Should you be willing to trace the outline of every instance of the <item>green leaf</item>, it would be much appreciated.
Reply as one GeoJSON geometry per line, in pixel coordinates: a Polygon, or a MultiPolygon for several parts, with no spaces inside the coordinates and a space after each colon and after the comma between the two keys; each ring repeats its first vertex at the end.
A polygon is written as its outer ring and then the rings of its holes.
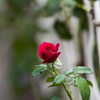
{"type": "Polygon", "coordinates": [[[94,72],[88,67],[79,66],[73,69],[73,70],[75,74],[84,74],[82,73],[92,74],[94,72]]]}
{"type": "Polygon", "coordinates": [[[36,65],[36,67],[43,67],[43,66],[47,67],[47,64],[38,64],[40,65],[36,65]]]}
{"type": "Polygon", "coordinates": [[[58,84],[64,81],[65,79],[65,75],[61,74],[58,74],[54,79],[54,83],[57,84],[58,84]]]}
{"type": "Polygon", "coordinates": [[[56,32],[62,39],[71,40],[72,38],[72,37],[69,26],[64,22],[62,21],[57,20],[54,24],[54,28],[56,32]]]}
{"type": "Polygon", "coordinates": [[[86,80],[83,78],[79,76],[77,77],[76,78],[76,84],[78,87],[80,91],[82,98],[82,100],[89,100],[90,96],[90,89],[88,84],[86,80]]]}
{"type": "Polygon", "coordinates": [[[50,96],[49,98],[52,100],[65,100],[57,96],[50,96]]]}
{"type": "Polygon", "coordinates": [[[67,76],[73,74],[73,69],[71,69],[64,74],[67,76]]]}
{"type": "Polygon", "coordinates": [[[72,75],[74,74],[68,76],[71,78],[76,78],[76,75],[72,75]]]}
{"type": "Polygon", "coordinates": [[[36,66],[38,67],[34,69],[32,73],[32,76],[35,76],[39,74],[48,69],[46,64],[41,64],[36,66]]]}
{"type": "Polygon", "coordinates": [[[54,87],[61,86],[61,84],[52,84],[48,87],[51,88],[49,87],[54,87]]]}
{"type": "Polygon", "coordinates": [[[54,77],[51,77],[47,78],[46,82],[52,82],[54,79],[54,77]]]}
{"type": "Polygon", "coordinates": [[[91,81],[87,80],[88,85],[92,87],[93,87],[93,85],[91,81]]]}
{"type": "Polygon", "coordinates": [[[76,87],[78,86],[74,83],[70,83],[68,84],[76,87]]]}

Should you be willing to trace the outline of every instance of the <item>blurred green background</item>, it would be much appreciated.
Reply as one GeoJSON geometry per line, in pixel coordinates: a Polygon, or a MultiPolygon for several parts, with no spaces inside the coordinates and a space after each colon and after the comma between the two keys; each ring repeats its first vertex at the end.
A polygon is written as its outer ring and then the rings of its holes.
{"type": "MultiPolygon", "coordinates": [[[[45,78],[48,74],[48,73],[44,75],[35,77],[36,78],[32,78],[31,72],[34,65],[41,63],[41,62],[37,55],[37,48],[42,41],[44,41],[48,40],[48,41],[53,38],[52,31],[54,34],[58,39],[58,41],[51,40],[51,42],[56,43],[63,43],[60,41],[65,41],[66,43],[72,41],[76,44],[79,51],[77,51],[80,55],[81,61],[80,59],[76,65],[85,65],[84,48],[82,44],[82,39],[83,35],[82,34],[84,30],[87,31],[87,36],[89,36],[88,29],[89,31],[89,27],[87,13],[90,13],[86,7],[86,6],[83,1],[84,0],[0,0],[0,100],[48,100],[48,96],[52,95],[53,94],[62,96],[62,93],[61,88],[50,89],[50,91],[48,87],[47,90],[49,91],[46,96],[45,94],[41,92],[46,92],[41,90],[41,87],[46,87],[44,86],[40,85],[45,83],[45,78]],[[70,20],[74,17],[75,18],[74,20],[78,21],[77,34],[75,35],[74,36],[73,32],[76,28],[73,27],[76,26],[74,22],[70,24],[70,20]],[[52,20],[52,24],[50,27],[49,24],[52,20]],[[45,23],[41,22],[45,20],[45,23]],[[46,27],[48,26],[49,28],[46,27]]],[[[99,69],[99,65],[98,54],[96,38],[96,33],[94,30],[94,36],[93,57],[93,64],[95,72],[98,85],[100,86],[99,69]]],[[[92,7],[93,2],[97,0],[90,0],[91,5],[92,7]]],[[[71,60],[70,57],[69,55],[69,59],[71,60]]],[[[67,58],[62,58],[65,59],[67,58]]]]}

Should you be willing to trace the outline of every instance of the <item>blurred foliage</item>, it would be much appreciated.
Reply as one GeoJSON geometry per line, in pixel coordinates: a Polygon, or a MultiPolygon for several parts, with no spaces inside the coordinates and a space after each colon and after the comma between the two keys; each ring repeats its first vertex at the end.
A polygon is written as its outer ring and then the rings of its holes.
{"type": "MultiPolygon", "coordinates": [[[[36,32],[44,32],[44,29],[38,25],[39,18],[50,17],[55,16],[53,15],[58,14],[58,17],[61,13],[62,12],[67,13],[66,10],[67,9],[68,10],[70,14],[67,14],[71,16],[65,17],[61,22],[59,19],[55,20],[54,24],[54,28],[56,33],[60,38],[68,40],[74,39],[70,30],[74,28],[68,26],[68,23],[71,17],[76,16],[79,20],[79,28],[78,32],[79,42],[81,46],[81,34],[84,29],[87,30],[88,30],[88,26],[87,13],[86,9],[84,9],[85,5],[84,6],[83,0],[47,0],[46,4],[41,7],[39,5],[37,1],[35,0],[6,0],[6,4],[5,4],[7,9],[2,12],[0,12],[0,30],[6,30],[9,28],[10,30],[14,30],[13,37],[12,49],[13,57],[13,63],[11,67],[10,74],[10,78],[12,86],[13,93],[17,98],[15,99],[20,100],[26,100],[28,95],[30,96],[30,100],[34,100],[34,95],[36,94],[32,94],[32,88],[30,78],[31,69],[34,65],[39,63],[40,62],[37,56],[37,48],[38,44],[36,38],[36,34],[39,34],[36,32]],[[69,18],[68,19],[68,20],[65,19],[69,18]]],[[[34,86],[40,84],[34,82],[34,86]]],[[[40,95],[40,100],[41,100],[41,96],[40,95]]],[[[90,1],[94,1],[96,0],[92,0],[90,1]]],[[[95,54],[97,52],[96,50],[95,54]]],[[[95,58],[98,56],[94,57],[95,58]]]]}
{"type": "Polygon", "coordinates": [[[30,98],[30,100],[33,100],[35,94],[32,93],[32,87],[30,78],[31,76],[31,69],[35,64],[39,63],[39,61],[37,57],[37,44],[35,36],[37,31],[39,31],[39,27],[37,26],[36,19],[35,21],[32,19],[33,15],[30,16],[30,19],[28,16],[27,18],[28,12],[29,11],[25,12],[24,9],[30,4],[32,0],[8,0],[8,4],[10,8],[10,13],[8,17],[9,17],[8,22],[10,21],[12,23],[9,23],[14,30],[15,30],[17,35],[14,38],[13,45],[12,43],[13,55],[13,64],[11,68],[10,74],[10,78],[13,89],[13,94],[16,98],[18,100],[26,99],[26,100],[30,98]]]}
{"type": "Polygon", "coordinates": [[[98,49],[96,41],[96,31],[95,33],[95,42],[93,50],[93,59],[94,69],[96,76],[97,82],[99,86],[100,89],[100,82],[99,73],[100,75],[99,70],[99,58],[98,49]]]}
{"type": "Polygon", "coordinates": [[[60,7],[61,0],[48,0],[46,6],[45,4],[44,11],[45,11],[47,16],[51,16],[62,9],[60,7]]]}
{"type": "Polygon", "coordinates": [[[37,46],[35,38],[33,37],[35,37],[35,33],[30,34],[32,33],[30,32],[34,32],[34,29],[33,31],[29,29],[28,28],[25,34],[25,31],[22,35],[20,32],[20,35],[15,38],[13,45],[13,49],[14,53],[13,51],[14,56],[13,59],[14,57],[13,65],[11,69],[10,76],[13,88],[13,92],[15,96],[20,97],[21,93],[24,93],[24,96],[26,92],[30,90],[32,93],[30,79],[31,74],[30,76],[32,66],[35,64],[39,63],[38,60],[37,55],[37,51],[36,53],[37,49],[36,50],[37,46]],[[25,79],[26,77],[27,79],[27,80],[25,79]],[[34,36],[32,35],[34,34],[34,36]]]}
{"type": "Polygon", "coordinates": [[[50,100],[62,100],[64,99],[57,97],[59,96],[50,96],[50,100]]]}
{"type": "MultiPolygon", "coordinates": [[[[77,6],[76,6],[73,12],[74,16],[78,17],[79,19],[79,23],[80,23],[79,28],[79,32],[80,34],[82,30],[83,32],[83,30],[88,28],[88,24],[87,15],[86,13],[88,13],[83,9],[77,6]]],[[[76,2],[77,3],[82,5],[80,6],[84,5],[83,0],[75,0],[76,2]]]]}
{"type": "Polygon", "coordinates": [[[69,8],[74,8],[76,6],[76,2],[73,0],[63,0],[62,5],[63,5],[69,8]]]}
{"type": "Polygon", "coordinates": [[[98,1],[96,0],[88,0],[92,2],[98,1]]]}
{"type": "Polygon", "coordinates": [[[72,35],[70,34],[70,30],[68,26],[65,22],[60,22],[62,21],[57,20],[54,25],[54,27],[56,31],[57,34],[63,39],[67,39],[68,40],[72,39],[72,35]]]}
{"type": "Polygon", "coordinates": [[[31,1],[34,1],[32,0],[7,0],[8,2],[9,7],[12,12],[16,14],[20,14],[24,11],[25,7],[29,5],[31,1]]]}

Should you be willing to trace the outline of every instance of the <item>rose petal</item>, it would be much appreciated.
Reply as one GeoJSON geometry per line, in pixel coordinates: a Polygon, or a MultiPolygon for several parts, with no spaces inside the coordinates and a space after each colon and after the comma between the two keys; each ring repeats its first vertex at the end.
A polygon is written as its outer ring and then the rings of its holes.
{"type": "Polygon", "coordinates": [[[42,57],[43,60],[45,60],[55,55],[53,54],[55,53],[50,52],[47,50],[43,50],[42,57]]]}
{"type": "Polygon", "coordinates": [[[60,44],[58,44],[60,43],[56,44],[56,47],[57,51],[58,51],[60,44]]]}
{"type": "Polygon", "coordinates": [[[54,55],[49,58],[48,59],[43,61],[42,63],[50,63],[55,61],[60,54],[62,52],[56,52],[58,53],[54,53],[54,55]]]}

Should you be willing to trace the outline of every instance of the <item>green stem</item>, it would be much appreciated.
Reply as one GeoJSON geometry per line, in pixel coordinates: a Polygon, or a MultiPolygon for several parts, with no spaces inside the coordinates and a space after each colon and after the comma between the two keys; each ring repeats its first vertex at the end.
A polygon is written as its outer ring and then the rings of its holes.
{"type": "MultiPolygon", "coordinates": [[[[67,94],[70,99],[71,100],[73,100],[71,95],[70,91],[68,91],[65,84],[63,83],[65,82],[62,82],[62,86],[65,90],[67,94]]],[[[53,64],[55,63],[52,63],[52,68],[56,76],[57,74],[58,76],[58,74],[53,64]]]]}
{"type": "Polygon", "coordinates": [[[68,91],[65,84],[64,83],[63,81],[62,84],[62,85],[70,99],[71,100],[73,100],[71,95],[70,91],[68,91]]]}

